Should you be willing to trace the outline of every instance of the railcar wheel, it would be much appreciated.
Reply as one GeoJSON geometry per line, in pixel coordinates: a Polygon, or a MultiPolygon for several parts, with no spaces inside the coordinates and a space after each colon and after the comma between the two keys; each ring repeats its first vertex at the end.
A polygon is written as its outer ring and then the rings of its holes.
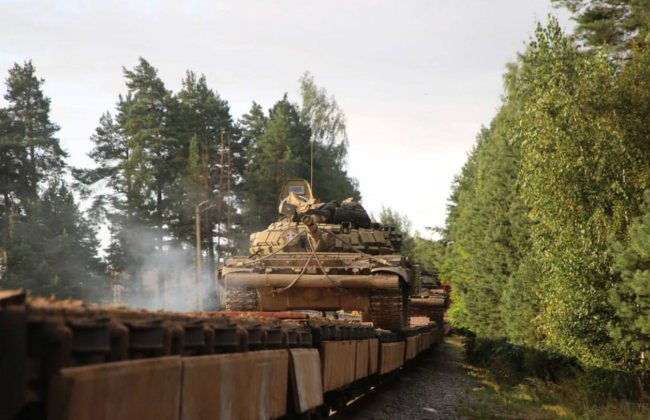
{"type": "Polygon", "coordinates": [[[226,311],[247,312],[254,312],[258,311],[258,302],[259,300],[257,292],[254,288],[236,287],[228,287],[226,290],[226,311]]]}

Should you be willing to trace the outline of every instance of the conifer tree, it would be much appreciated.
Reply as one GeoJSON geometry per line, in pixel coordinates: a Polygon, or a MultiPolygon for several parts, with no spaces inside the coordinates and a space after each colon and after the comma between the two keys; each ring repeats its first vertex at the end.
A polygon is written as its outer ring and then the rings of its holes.
{"type": "Polygon", "coordinates": [[[24,288],[39,296],[53,294],[63,298],[70,297],[91,299],[97,301],[104,299],[108,293],[108,280],[105,274],[105,267],[97,255],[99,245],[93,228],[80,211],[62,176],[66,167],[65,160],[66,154],[55,137],[59,127],[50,120],[50,99],[43,94],[43,80],[38,78],[31,62],[26,62],[22,66],[17,64],[9,71],[9,76],[6,80],[8,108],[0,110],[0,170],[2,245],[2,259],[0,275],[0,287],[24,288]]]}
{"type": "Polygon", "coordinates": [[[605,46],[612,47],[614,52],[625,53],[631,50],[633,43],[645,44],[650,24],[650,3],[646,0],[552,0],[555,6],[564,7],[574,14],[574,19],[577,23],[576,33],[580,39],[585,41],[586,45],[598,48],[605,46]]]}
{"type": "MultiPolygon", "coordinates": [[[[118,104],[119,113],[117,119],[125,135],[129,138],[128,147],[138,153],[132,153],[126,163],[132,182],[141,187],[141,221],[152,231],[155,242],[151,246],[152,252],[162,255],[168,233],[173,204],[169,198],[174,194],[174,187],[179,175],[183,171],[185,160],[182,154],[179,107],[176,97],[165,87],[156,70],[145,60],[141,58],[138,65],[132,70],[124,69],[128,92],[127,97],[118,104]]],[[[164,306],[165,297],[165,270],[161,267],[158,271],[158,280],[157,284],[159,299],[164,306]]]]}
{"type": "MultiPolygon", "coordinates": [[[[293,178],[300,178],[309,179],[309,150],[311,133],[309,127],[301,122],[298,108],[290,103],[286,96],[270,110],[264,130],[258,139],[253,139],[255,144],[248,143],[248,149],[251,154],[248,158],[248,163],[244,176],[245,183],[244,188],[244,214],[247,219],[247,223],[253,231],[265,229],[268,224],[276,220],[278,194],[284,181],[293,178]]],[[[244,133],[250,132],[254,127],[250,127],[242,123],[244,133]]],[[[257,119],[248,118],[248,122],[260,122],[259,115],[257,119]]],[[[250,115],[257,110],[254,104],[250,115]]]]}
{"type": "Polygon", "coordinates": [[[14,134],[28,151],[24,162],[26,171],[23,177],[25,185],[25,192],[32,204],[37,200],[39,184],[48,182],[51,177],[60,174],[65,165],[64,160],[67,156],[66,152],[60,146],[59,141],[55,136],[60,128],[50,120],[50,99],[44,95],[42,88],[44,80],[37,77],[32,61],[27,61],[23,65],[15,64],[9,71],[9,76],[6,80],[7,91],[4,97],[8,104],[6,112],[13,125],[14,134]]]}
{"type": "Polygon", "coordinates": [[[39,199],[28,218],[23,218],[15,224],[11,258],[6,277],[8,287],[22,287],[37,295],[44,296],[54,295],[58,298],[87,299],[93,301],[102,301],[108,298],[110,294],[108,277],[106,273],[105,266],[97,255],[99,244],[94,230],[80,212],[72,194],[62,180],[53,178],[39,199]]]}
{"type": "MultiPolygon", "coordinates": [[[[236,190],[240,171],[241,147],[232,119],[228,103],[220,98],[219,94],[208,87],[205,76],[198,77],[189,70],[183,82],[183,87],[178,96],[182,108],[184,129],[193,136],[188,164],[188,193],[186,201],[178,200],[184,207],[177,210],[180,216],[178,225],[175,229],[175,235],[185,241],[195,244],[194,231],[195,206],[202,202],[206,202],[205,210],[201,212],[202,228],[202,236],[205,246],[208,261],[206,269],[208,294],[211,298],[207,305],[215,308],[214,272],[216,273],[214,232],[218,232],[220,241],[226,229],[231,232],[235,226],[225,226],[227,219],[226,215],[236,213],[236,201],[232,196],[226,198],[228,177],[230,178],[231,192],[236,190]],[[231,167],[227,169],[228,159],[226,149],[229,143],[231,167]],[[222,181],[225,185],[223,191],[218,191],[222,181]],[[224,167],[221,166],[222,153],[224,157],[224,167]],[[226,147],[222,151],[222,139],[226,147]]],[[[220,257],[225,252],[232,253],[232,249],[227,249],[232,243],[227,245],[217,244],[220,257]]]]}
{"type": "Polygon", "coordinates": [[[628,243],[616,242],[612,248],[615,258],[613,267],[615,271],[620,274],[620,280],[610,292],[610,300],[617,314],[610,324],[610,331],[613,338],[625,349],[637,354],[638,358],[631,358],[636,368],[647,372],[650,368],[645,363],[645,353],[650,347],[650,197],[650,190],[645,195],[645,202],[641,209],[643,214],[632,223],[629,229],[629,239],[628,243]]]}

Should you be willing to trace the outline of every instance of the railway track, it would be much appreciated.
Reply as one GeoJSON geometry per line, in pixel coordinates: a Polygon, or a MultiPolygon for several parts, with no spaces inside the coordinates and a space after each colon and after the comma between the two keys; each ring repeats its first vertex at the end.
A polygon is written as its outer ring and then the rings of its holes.
{"type": "Polygon", "coordinates": [[[427,352],[449,332],[449,325],[431,324],[396,333],[379,330],[365,323],[318,318],[295,312],[283,313],[208,312],[186,313],[157,312],[91,305],[78,301],[58,301],[28,297],[21,291],[0,291],[0,420],[37,419],[136,419],[141,420],[238,419],[311,419],[322,418],[397,375],[404,365],[415,363],[419,356],[427,352]]]}

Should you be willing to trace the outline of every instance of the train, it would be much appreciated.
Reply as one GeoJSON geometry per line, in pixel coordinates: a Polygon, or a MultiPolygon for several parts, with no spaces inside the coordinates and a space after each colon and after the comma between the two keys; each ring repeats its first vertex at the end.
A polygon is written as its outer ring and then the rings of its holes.
{"type": "Polygon", "coordinates": [[[0,293],[0,420],[44,419],[59,420],[199,420],[322,419],[399,374],[405,365],[414,363],[444,339],[451,329],[449,322],[432,322],[394,332],[380,329],[367,322],[331,319],[302,312],[204,312],[179,313],[99,306],[72,300],[58,300],[31,297],[21,290],[6,290],[0,293]]]}

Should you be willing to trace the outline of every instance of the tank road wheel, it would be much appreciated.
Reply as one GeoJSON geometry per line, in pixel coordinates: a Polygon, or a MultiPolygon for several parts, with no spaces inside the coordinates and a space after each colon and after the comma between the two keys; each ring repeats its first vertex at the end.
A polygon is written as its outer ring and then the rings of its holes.
{"type": "Polygon", "coordinates": [[[396,290],[393,289],[385,290],[372,290],[370,293],[370,310],[369,317],[375,326],[382,329],[393,331],[400,331],[409,327],[409,301],[405,291],[400,289],[396,290]]]}
{"type": "Polygon", "coordinates": [[[236,287],[228,287],[226,290],[226,311],[247,312],[254,312],[258,311],[258,296],[257,292],[254,288],[236,287]]]}

